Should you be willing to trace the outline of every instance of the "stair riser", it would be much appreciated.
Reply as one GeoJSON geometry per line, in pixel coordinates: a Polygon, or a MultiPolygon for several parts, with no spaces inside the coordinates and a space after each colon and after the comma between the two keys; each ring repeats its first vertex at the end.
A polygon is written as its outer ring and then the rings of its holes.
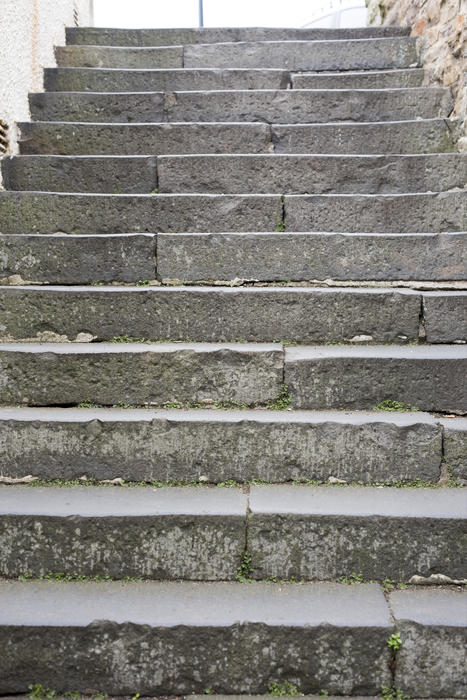
{"type": "Polygon", "coordinates": [[[123,92],[119,93],[97,92],[34,93],[30,95],[31,114],[34,120],[49,121],[105,122],[220,122],[315,123],[347,121],[381,121],[423,119],[447,117],[452,108],[452,99],[448,90],[441,88],[420,88],[411,90],[357,91],[346,90],[337,92],[328,90],[306,91],[281,90],[277,91],[255,91],[251,90],[200,92],[123,92]]]}
{"type": "Polygon", "coordinates": [[[206,401],[233,401],[250,404],[275,399],[282,388],[282,352],[280,348],[276,350],[259,350],[232,349],[180,350],[164,351],[160,345],[158,349],[148,348],[147,352],[121,352],[118,345],[113,352],[47,352],[39,347],[34,351],[15,352],[11,350],[0,352],[0,365],[3,375],[3,384],[0,394],[0,402],[4,404],[47,405],[74,405],[89,401],[104,405],[115,405],[121,402],[129,404],[206,401]]]}
{"type": "Polygon", "coordinates": [[[411,292],[380,290],[279,289],[269,288],[223,289],[207,287],[201,289],[167,288],[117,290],[114,286],[109,289],[52,290],[45,288],[6,288],[2,289],[2,336],[10,340],[37,339],[45,328],[71,340],[84,331],[99,340],[109,340],[118,335],[151,339],[192,340],[202,342],[269,342],[281,340],[300,343],[342,342],[364,337],[371,343],[403,343],[418,339],[421,295],[411,292]]]}
{"type": "Polygon", "coordinates": [[[8,578],[28,575],[39,577],[51,572],[116,578],[135,577],[165,580],[234,580],[245,545],[245,516],[235,516],[225,513],[216,516],[200,515],[121,516],[116,512],[110,517],[100,517],[21,515],[0,516],[0,534],[2,545],[0,556],[0,574],[8,578]]]}
{"type": "Polygon", "coordinates": [[[343,39],[348,40],[375,37],[406,36],[409,32],[408,28],[402,27],[366,27],[337,29],[323,28],[238,28],[191,28],[133,29],[114,29],[82,27],[66,28],[66,40],[68,45],[139,46],[161,46],[206,43],[245,41],[275,41],[343,39]]]}
{"type": "Polygon", "coordinates": [[[179,124],[141,124],[55,123],[41,122],[20,124],[22,136],[20,147],[22,154],[102,155],[169,154],[226,153],[315,153],[367,154],[372,153],[427,153],[450,152],[457,150],[455,143],[456,123],[437,120],[366,124],[354,124],[295,126],[271,126],[259,123],[179,124]]]}
{"type": "Polygon", "coordinates": [[[463,188],[467,180],[467,158],[460,154],[441,154],[433,156],[376,156],[372,157],[310,156],[253,156],[129,157],[14,156],[1,159],[4,188],[12,190],[41,190],[67,192],[133,193],[189,193],[204,192],[221,194],[262,193],[289,193],[293,194],[316,193],[356,193],[377,194],[436,191],[463,188]]]}
{"type": "Polygon", "coordinates": [[[274,70],[186,70],[182,69],[168,70],[160,70],[156,69],[136,71],[97,69],[63,68],[49,68],[44,70],[44,83],[46,91],[63,91],[82,92],[86,91],[105,92],[134,92],[208,90],[256,90],[260,89],[277,90],[287,88],[292,77],[288,71],[274,70]]]}
{"type": "Polygon", "coordinates": [[[467,371],[467,354],[464,358],[452,359],[393,359],[356,357],[352,358],[345,357],[302,360],[285,359],[285,380],[291,392],[294,408],[325,409],[370,409],[387,399],[403,402],[427,411],[454,411],[467,412],[467,395],[465,389],[465,378],[467,371]]]}
{"type": "Polygon", "coordinates": [[[395,233],[452,232],[467,230],[466,191],[459,191],[437,194],[377,195],[286,195],[283,203],[279,195],[145,195],[75,194],[3,191],[0,195],[0,217],[2,233],[54,233],[59,232],[77,234],[102,233],[107,234],[157,232],[249,232],[274,231],[285,226],[288,231],[395,233]]]}
{"type": "MultiPolygon", "coordinates": [[[[5,472],[17,479],[27,474],[49,479],[79,479],[83,474],[99,480],[121,477],[126,481],[177,481],[198,482],[201,476],[213,484],[234,479],[240,482],[258,479],[274,482],[308,479],[327,481],[330,476],[348,481],[376,482],[421,479],[428,481],[438,481],[441,461],[441,428],[432,422],[399,421],[399,417],[373,416],[353,425],[337,413],[322,421],[311,417],[307,423],[280,413],[266,422],[241,415],[235,419],[216,413],[189,421],[181,415],[137,417],[121,421],[122,415],[106,416],[92,409],[80,409],[80,414],[69,421],[66,413],[60,418],[51,418],[46,412],[35,420],[33,415],[28,421],[19,410],[14,418],[2,415],[0,453],[5,472]]],[[[457,442],[448,437],[447,462],[456,467],[455,451],[460,459],[461,439],[467,432],[456,431],[457,442]]]]}
{"type": "Polygon", "coordinates": [[[274,233],[270,234],[157,234],[157,273],[161,279],[172,279],[188,282],[204,280],[231,280],[238,279],[266,281],[337,280],[465,280],[464,252],[467,241],[466,234],[387,235],[274,233]]]}
{"type": "Polygon", "coordinates": [[[25,282],[43,284],[91,284],[95,282],[137,282],[141,280],[153,280],[156,276],[155,256],[156,248],[155,235],[140,235],[103,236],[13,235],[0,236],[0,279],[18,275],[22,281],[15,279],[9,281],[19,284],[25,282]]]}
{"type": "Polygon", "coordinates": [[[446,463],[449,465],[452,475],[456,478],[467,480],[467,419],[460,419],[455,423],[450,419],[445,419],[442,421],[443,429],[443,447],[446,463]]]}
{"type": "Polygon", "coordinates": [[[461,578],[465,571],[462,560],[467,538],[467,532],[461,521],[454,519],[387,517],[381,516],[351,517],[344,515],[330,516],[274,514],[263,515],[253,513],[248,524],[248,550],[252,558],[253,578],[264,579],[271,577],[301,580],[330,580],[349,575],[349,572],[359,572],[367,579],[378,579],[407,580],[414,574],[429,576],[432,571],[440,571],[453,578],[461,578]]]}
{"type": "Polygon", "coordinates": [[[78,66],[82,67],[139,69],[144,68],[177,69],[184,67],[184,50],[183,46],[135,48],[119,48],[92,46],[75,46],[55,47],[55,56],[58,66],[65,67],[78,66]]]}
{"type": "Polygon", "coordinates": [[[296,89],[373,89],[406,88],[421,87],[424,76],[424,69],[403,69],[386,71],[372,71],[332,73],[314,73],[292,74],[292,87],[296,89]]]}
{"type": "Polygon", "coordinates": [[[467,292],[463,293],[449,294],[441,296],[437,295],[425,294],[423,300],[424,308],[423,313],[425,320],[427,331],[427,340],[431,343],[447,342],[454,343],[467,343],[467,292]]]}

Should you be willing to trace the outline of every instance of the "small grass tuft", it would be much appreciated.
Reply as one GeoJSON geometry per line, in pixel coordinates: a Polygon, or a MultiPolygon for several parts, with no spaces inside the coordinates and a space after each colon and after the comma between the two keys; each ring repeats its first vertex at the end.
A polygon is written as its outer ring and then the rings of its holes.
{"type": "Polygon", "coordinates": [[[410,700],[410,696],[406,694],[401,690],[394,687],[383,686],[381,689],[381,700],[410,700]]]}
{"type": "Polygon", "coordinates": [[[282,681],[278,682],[274,682],[269,685],[267,696],[280,697],[286,696],[289,697],[296,697],[303,696],[303,693],[300,693],[296,685],[293,684],[288,681],[282,681]]]}
{"type": "Polygon", "coordinates": [[[244,552],[241,562],[237,568],[237,572],[236,579],[238,582],[245,583],[252,581],[252,567],[251,563],[252,559],[250,554],[248,552],[244,552]]]}
{"type": "Polygon", "coordinates": [[[402,644],[402,640],[399,633],[397,632],[392,634],[391,634],[387,642],[388,647],[394,652],[398,651],[401,648],[402,644]]]}
{"type": "Polygon", "coordinates": [[[410,404],[394,400],[386,399],[373,408],[374,411],[389,411],[400,412],[419,411],[418,407],[414,406],[410,404]]]}

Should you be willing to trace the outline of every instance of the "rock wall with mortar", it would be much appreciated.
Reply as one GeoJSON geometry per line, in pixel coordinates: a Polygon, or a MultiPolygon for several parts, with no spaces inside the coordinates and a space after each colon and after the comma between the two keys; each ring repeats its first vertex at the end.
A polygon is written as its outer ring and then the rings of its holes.
{"type": "Polygon", "coordinates": [[[14,122],[29,119],[28,92],[43,91],[43,67],[55,65],[54,45],[65,44],[65,26],[92,24],[92,0],[0,0],[0,121],[8,126],[8,152],[17,152],[17,130],[14,122]]]}
{"type": "Polygon", "coordinates": [[[455,101],[453,116],[459,116],[463,121],[463,136],[461,144],[463,150],[467,150],[467,85],[465,52],[466,42],[467,6],[466,0],[366,0],[368,8],[368,23],[375,25],[409,25],[412,29],[411,34],[420,38],[421,57],[426,71],[426,84],[438,84],[451,88],[455,101]]]}

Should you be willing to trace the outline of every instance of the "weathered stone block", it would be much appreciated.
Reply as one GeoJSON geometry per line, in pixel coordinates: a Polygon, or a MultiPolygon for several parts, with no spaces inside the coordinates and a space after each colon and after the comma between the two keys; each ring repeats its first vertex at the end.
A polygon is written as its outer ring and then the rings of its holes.
{"type": "Polygon", "coordinates": [[[252,486],[249,499],[248,550],[252,558],[253,576],[259,579],[271,577],[321,580],[332,579],[358,572],[368,579],[408,580],[413,574],[426,575],[439,570],[455,579],[464,576],[463,553],[467,544],[465,493],[457,489],[397,489],[391,488],[318,486],[276,486],[252,486]]]}
{"type": "Polygon", "coordinates": [[[365,71],[357,72],[353,71],[335,72],[298,73],[292,75],[292,86],[296,89],[373,89],[406,88],[421,87],[425,73],[422,68],[413,68],[411,69],[396,69],[385,71],[365,71]]]}
{"type": "Polygon", "coordinates": [[[55,57],[59,66],[71,66],[107,68],[121,68],[136,69],[148,67],[155,68],[183,68],[183,46],[145,47],[121,47],[99,46],[86,46],[70,45],[55,48],[55,57]]]}
{"type": "MultiPolygon", "coordinates": [[[[454,292],[445,292],[427,292],[423,294],[423,312],[427,342],[432,343],[467,343],[467,292],[458,291],[454,292]]],[[[464,250],[464,272],[467,273],[467,254],[464,250]]]]}
{"type": "Polygon", "coordinates": [[[31,117],[33,121],[94,122],[160,122],[164,121],[164,93],[160,92],[146,93],[101,93],[47,92],[45,93],[30,93],[29,98],[31,117]]]}
{"type": "Polygon", "coordinates": [[[454,478],[467,479],[467,418],[448,418],[439,420],[443,428],[443,450],[446,463],[450,469],[454,478]]]}

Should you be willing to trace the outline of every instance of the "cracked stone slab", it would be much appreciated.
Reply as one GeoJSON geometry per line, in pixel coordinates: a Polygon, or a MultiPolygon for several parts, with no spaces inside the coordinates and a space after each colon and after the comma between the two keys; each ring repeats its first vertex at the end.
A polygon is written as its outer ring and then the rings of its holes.
{"type": "Polygon", "coordinates": [[[302,232],[282,233],[225,233],[173,234],[158,234],[157,241],[158,251],[157,268],[160,279],[177,279],[184,282],[207,280],[232,280],[236,279],[265,281],[340,280],[448,280],[464,280],[467,275],[466,263],[464,261],[467,233],[420,234],[379,234],[302,232]]]}
{"type": "Polygon", "coordinates": [[[36,233],[90,233],[90,225],[93,233],[137,233],[165,231],[170,232],[186,231],[249,230],[275,230],[282,217],[282,202],[279,195],[169,195],[149,194],[143,195],[94,194],[0,191],[0,221],[1,233],[16,233],[20,230],[36,233]]]}
{"type": "Polygon", "coordinates": [[[177,68],[182,68],[184,63],[184,51],[183,46],[141,47],[122,47],[69,45],[55,47],[55,56],[58,66],[75,66],[119,69],[118,68],[138,69],[147,67],[172,69],[177,68]]]}
{"type": "Polygon", "coordinates": [[[367,342],[405,342],[418,338],[421,295],[411,290],[360,288],[189,287],[43,287],[30,285],[23,287],[0,287],[0,326],[3,337],[18,340],[39,337],[44,328],[72,339],[84,332],[99,340],[109,340],[122,335],[153,340],[169,339],[178,341],[191,340],[206,342],[232,341],[269,342],[278,341],[305,342],[323,342],[353,340],[367,342]]]}
{"type": "Polygon", "coordinates": [[[287,229],[291,231],[321,231],[382,233],[467,231],[467,190],[458,190],[449,192],[434,193],[359,195],[346,194],[334,195],[285,195],[285,220],[287,229]]]}
{"type": "MultiPolygon", "coordinates": [[[[445,292],[441,293],[427,292],[423,294],[423,311],[427,342],[432,343],[458,342],[467,343],[467,292],[445,292]]],[[[464,253],[465,268],[467,271],[467,249],[464,253]]]]}
{"type": "Polygon", "coordinates": [[[405,68],[418,63],[415,39],[406,37],[392,37],[386,38],[339,41],[290,41],[284,42],[276,41],[225,43],[184,46],[184,68],[227,68],[233,65],[238,68],[256,68],[266,66],[270,68],[285,68],[292,71],[303,70],[347,70],[405,68]]]}
{"type": "Polygon", "coordinates": [[[380,588],[376,585],[344,586],[337,584],[308,584],[297,586],[276,586],[271,584],[187,583],[105,583],[1,582],[0,643],[3,652],[0,658],[0,692],[26,692],[31,679],[62,692],[70,690],[83,692],[92,687],[111,694],[131,694],[137,686],[143,695],[202,693],[207,686],[221,693],[265,693],[272,680],[294,682],[305,694],[327,688],[330,693],[378,693],[381,686],[390,684],[388,637],[393,629],[388,607],[380,588]],[[73,662],[56,664],[58,653],[73,662]]]}
{"type": "Polygon", "coordinates": [[[32,471],[35,476],[52,479],[76,479],[84,474],[99,480],[121,478],[127,481],[205,481],[212,482],[262,480],[278,482],[302,479],[317,479],[325,481],[331,476],[342,480],[371,482],[410,479],[439,480],[441,459],[441,429],[433,418],[423,413],[407,413],[275,411],[218,411],[198,409],[193,411],[140,409],[63,409],[18,407],[0,409],[0,460],[7,475],[19,478],[32,471]]]}
{"type": "Polygon", "coordinates": [[[384,579],[407,580],[415,573],[425,574],[435,570],[441,570],[454,577],[461,576],[463,571],[463,552],[467,543],[467,505],[464,492],[458,489],[442,489],[353,487],[276,485],[272,486],[251,486],[249,502],[248,551],[252,558],[253,577],[262,579],[271,577],[303,579],[332,579],[358,572],[368,579],[384,579]]]}
{"type": "Polygon", "coordinates": [[[359,71],[329,72],[324,71],[312,73],[300,73],[292,74],[292,88],[297,89],[379,89],[412,88],[422,86],[425,71],[421,68],[412,68],[410,69],[395,69],[384,71],[373,71],[369,70],[359,71]]]}
{"type": "Polygon", "coordinates": [[[66,27],[66,38],[67,44],[101,45],[108,46],[159,46],[244,41],[274,41],[342,39],[344,40],[377,37],[405,36],[409,34],[409,29],[405,27],[373,26],[369,27],[347,28],[334,29],[330,28],[272,28],[268,27],[188,28],[128,29],[118,28],[66,27]]]}
{"type": "Polygon", "coordinates": [[[443,429],[443,449],[446,463],[451,470],[452,475],[456,478],[467,479],[467,418],[444,418],[439,421],[443,429]]]}
{"type": "Polygon", "coordinates": [[[20,278],[22,285],[25,281],[52,284],[90,284],[97,281],[104,282],[133,282],[155,278],[155,264],[156,236],[152,234],[90,235],[54,235],[15,234],[11,235],[0,235],[0,278],[10,278],[10,283],[20,278]]]}
{"type": "Polygon", "coordinates": [[[19,126],[21,131],[20,148],[22,154],[97,155],[118,153],[122,155],[147,154],[232,153],[267,153],[273,150],[269,125],[260,123],[155,123],[123,123],[21,122],[19,126]]]}
{"type": "MultiPolygon", "coordinates": [[[[293,194],[361,193],[376,194],[440,191],[463,187],[467,181],[467,154],[395,155],[365,156],[341,155],[300,155],[271,154],[267,155],[194,155],[162,156],[157,159],[158,185],[160,192],[190,192],[239,193],[243,192],[293,194]]],[[[38,171],[39,183],[49,180],[47,166],[57,163],[53,158],[33,160],[22,156],[6,162],[5,171],[11,171],[10,183],[15,183],[16,169],[26,171],[17,188],[9,185],[9,189],[39,189],[34,178],[34,170],[38,171]]],[[[133,186],[149,187],[150,181],[140,181],[145,177],[143,172],[139,182],[136,178],[133,186]]],[[[62,182],[61,189],[76,187],[61,174],[62,182]]],[[[77,172],[76,183],[81,183],[77,172]]],[[[107,177],[103,169],[102,178],[107,177]]]]}
{"type": "Polygon", "coordinates": [[[395,679],[395,686],[414,697],[440,697],[464,698],[467,693],[467,682],[465,672],[465,650],[467,642],[467,596],[465,590],[417,589],[413,590],[396,591],[390,594],[389,600],[402,641],[402,645],[398,652],[395,679]]]}
{"type": "Polygon", "coordinates": [[[437,119],[415,120],[379,122],[311,124],[294,124],[272,125],[272,136],[275,153],[327,153],[370,154],[393,153],[432,153],[457,151],[458,125],[457,120],[437,119]]]}
{"type": "Polygon", "coordinates": [[[152,579],[217,580],[234,580],[245,545],[247,498],[239,489],[214,489],[207,487],[114,489],[103,487],[39,487],[28,489],[12,487],[0,489],[0,574],[8,579],[26,575],[38,577],[57,571],[72,575],[76,572],[86,576],[99,576],[120,579],[127,577],[143,577],[152,579]]]}
{"type": "Polygon", "coordinates": [[[273,344],[227,344],[167,343],[155,344],[67,343],[17,344],[10,343],[0,345],[0,366],[2,373],[2,385],[0,389],[0,402],[6,404],[41,405],[72,405],[90,401],[97,404],[112,405],[121,402],[131,404],[202,401],[234,401],[249,403],[262,402],[275,399],[281,390],[282,380],[282,346],[273,344]]]}
{"type": "Polygon", "coordinates": [[[317,347],[290,347],[285,349],[285,381],[291,391],[293,407],[304,409],[372,409],[385,400],[402,402],[426,411],[467,412],[467,347],[458,345],[398,347],[394,345],[370,347],[339,346],[317,347]]]}

